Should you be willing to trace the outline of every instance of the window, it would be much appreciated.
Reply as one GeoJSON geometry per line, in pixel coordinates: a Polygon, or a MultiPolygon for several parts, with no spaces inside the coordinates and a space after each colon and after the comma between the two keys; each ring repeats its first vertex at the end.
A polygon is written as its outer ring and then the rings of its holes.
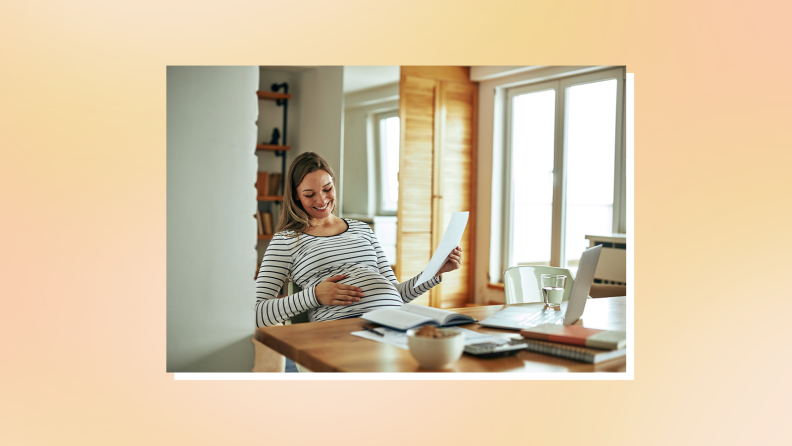
{"type": "Polygon", "coordinates": [[[581,254],[589,246],[585,236],[626,232],[625,179],[623,138],[624,68],[618,68],[510,88],[505,95],[505,136],[504,233],[502,251],[504,269],[519,264],[559,266],[576,270],[581,254]]]}
{"type": "Polygon", "coordinates": [[[377,167],[377,214],[382,215],[396,215],[398,200],[398,181],[399,159],[400,125],[398,110],[374,115],[375,139],[375,147],[377,167]]]}

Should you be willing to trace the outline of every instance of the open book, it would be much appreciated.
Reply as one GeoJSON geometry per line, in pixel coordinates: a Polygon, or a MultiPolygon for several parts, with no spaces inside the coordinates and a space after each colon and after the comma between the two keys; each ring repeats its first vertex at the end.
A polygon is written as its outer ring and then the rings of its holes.
{"type": "Polygon", "coordinates": [[[375,310],[364,314],[361,318],[371,322],[399,330],[405,330],[428,324],[436,325],[440,327],[466,324],[477,322],[477,320],[469,316],[445,310],[413,304],[405,304],[398,308],[387,308],[375,310]]]}

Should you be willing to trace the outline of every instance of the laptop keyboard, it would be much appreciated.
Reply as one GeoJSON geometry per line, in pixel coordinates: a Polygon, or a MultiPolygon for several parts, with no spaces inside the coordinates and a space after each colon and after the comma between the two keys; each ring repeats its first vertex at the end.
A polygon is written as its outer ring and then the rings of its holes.
{"type": "Polygon", "coordinates": [[[517,330],[534,327],[540,325],[547,324],[562,325],[565,317],[565,312],[552,310],[531,310],[514,307],[509,307],[487,318],[478,323],[483,326],[513,330],[517,330]]]}
{"type": "Polygon", "coordinates": [[[527,327],[532,327],[544,324],[555,324],[560,325],[564,319],[564,313],[562,312],[550,310],[551,311],[544,311],[536,313],[530,313],[526,315],[526,317],[520,320],[519,325],[527,327]]]}

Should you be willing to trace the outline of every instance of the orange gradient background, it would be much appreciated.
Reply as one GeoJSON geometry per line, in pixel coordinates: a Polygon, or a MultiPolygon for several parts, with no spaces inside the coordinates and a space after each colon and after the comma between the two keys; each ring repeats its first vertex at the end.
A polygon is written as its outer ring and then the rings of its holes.
{"type": "Polygon", "coordinates": [[[414,1],[170,2],[4,1],[0,7],[0,197],[1,301],[0,444],[11,445],[427,444],[779,444],[790,439],[781,422],[789,417],[789,337],[786,327],[792,305],[787,278],[792,265],[790,95],[790,3],[721,1],[609,2],[414,1]],[[635,76],[634,228],[635,246],[635,380],[629,381],[176,381],[165,370],[166,65],[625,65],[635,76]]]}

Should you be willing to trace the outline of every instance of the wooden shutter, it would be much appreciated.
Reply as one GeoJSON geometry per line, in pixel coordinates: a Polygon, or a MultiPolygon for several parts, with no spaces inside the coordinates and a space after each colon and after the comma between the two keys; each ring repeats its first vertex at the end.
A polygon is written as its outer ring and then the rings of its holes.
{"type": "Polygon", "coordinates": [[[442,119],[439,157],[441,168],[439,174],[439,191],[438,206],[440,213],[435,231],[436,237],[433,247],[438,245],[453,212],[469,211],[470,215],[465,233],[460,243],[463,254],[463,263],[461,269],[444,275],[441,287],[441,296],[436,306],[451,308],[462,307],[473,300],[475,221],[476,152],[475,147],[478,86],[474,83],[466,82],[444,81],[441,86],[442,119]]]}
{"type": "Polygon", "coordinates": [[[402,67],[399,112],[401,127],[397,253],[396,269],[399,281],[407,280],[423,270],[441,239],[452,212],[467,211],[471,213],[465,235],[460,243],[463,250],[463,265],[460,270],[444,275],[442,284],[414,302],[439,307],[460,307],[472,301],[475,234],[475,147],[477,100],[478,88],[476,83],[469,82],[469,69],[465,67],[402,67]]]}
{"type": "MultiPolygon", "coordinates": [[[[428,263],[431,257],[433,156],[434,146],[434,123],[436,83],[434,80],[408,76],[401,79],[399,112],[401,129],[399,183],[399,193],[397,245],[397,274],[400,282],[419,274],[428,263]]],[[[429,292],[414,302],[424,304],[429,304],[429,292]]]]}

